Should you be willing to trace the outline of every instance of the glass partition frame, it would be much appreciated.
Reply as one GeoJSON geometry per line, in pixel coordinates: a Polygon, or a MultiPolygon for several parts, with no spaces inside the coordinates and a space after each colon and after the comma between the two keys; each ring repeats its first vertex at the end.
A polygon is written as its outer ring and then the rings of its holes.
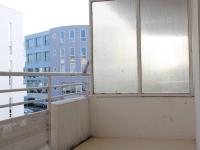
{"type": "Polygon", "coordinates": [[[92,7],[93,3],[97,2],[110,1],[116,1],[114,0],[89,0],[89,14],[90,34],[90,44],[91,52],[90,63],[91,67],[90,86],[91,95],[100,96],[134,96],[153,97],[161,97],[165,96],[170,97],[192,97],[194,96],[193,79],[193,75],[192,56],[192,31],[191,26],[192,28],[191,21],[191,17],[192,19],[191,12],[191,0],[187,0],[187,9],[188,37],[188,41],[189,59],[189,93],[144,93],[142,90],[142,69],[141,50],[141,4],[140,0],[136,0],[136,11],[137,31],[137,61],[138,65],[137,69],[138,75],[138,93],[133,93],[129,94],[125,93],[99,93],[98,94],[94,92],[94,81],[93,62],[93,18],[92,7]]]}

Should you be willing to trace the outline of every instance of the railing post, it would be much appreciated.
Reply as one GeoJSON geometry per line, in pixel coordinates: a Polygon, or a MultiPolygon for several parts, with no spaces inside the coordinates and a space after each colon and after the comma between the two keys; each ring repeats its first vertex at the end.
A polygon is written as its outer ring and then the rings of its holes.
{"type": "Polygon", "coordinates": [[[85,82],[84,83],[84,84],[86,88],[86,96],[89,96],[90,92],[89,94],[90,89],[89,85],[90,87],[90,85],[89,81],[85,82]]]}
{"type": "Polygon", "coordinates": [[[48,107],[47,107],[50,112],[51,106],[51,97],[52,99],[51,94],[51,90],[52,92],[51,85],[51,76],[48,76],[48,86],[47,90],[48,94],[48,107]]]}
{"type": "Polygon", "coordinates": [[[49,113],[49,119],[48,132],[49,136],[48,134],[48,142],[50,148],[51,146],[51,105],[52,95],[51,90],[52,92],[51,85],[51,78],[53,77],[49,76],[48,77],[48,86],[47,90],[48,94],[48,104],[47,108],[49,113]]]}

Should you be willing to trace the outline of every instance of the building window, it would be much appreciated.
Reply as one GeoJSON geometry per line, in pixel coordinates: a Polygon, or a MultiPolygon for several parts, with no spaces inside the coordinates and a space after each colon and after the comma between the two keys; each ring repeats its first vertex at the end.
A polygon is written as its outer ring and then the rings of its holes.
{"type": "Polygon", "coordinates": [[[44,72],[50,72],[50,67],[44,67],[44,72]]]}
{"type": "Polygon", "coordinates": [[[37,52],[35,55],[37,56],[35,56],[36,58],[36,62],[38,62],[42,61],[42,53],[41,52],[37,52]]]}
{"type": "Polygon", "coordinates": [[[29,49],[33,48],[34,46],[34,40],[32,39],[27,39],[26,42],[26,48],[29,49]]]}
{"type": "Polygon", "coordinates": [[[86,34],[86,30],[85,29],[81,29],[80,34],[81,41],[86,41],[87,39],[86,34]]]}
{"type": "MultiPolygon", "coordinates": [[[[44,82],[44,86],[48,86],[48,82],[44,82]]],[[[46,90],[45,93],[47,93],[46,90]]]]}
{"type": "Polygon", "coordinates": [[[60,72],[65,72],[65,63],[61,62],[63,63],[60,63],[60,72]]]}
{"type": "Polygon", "coordinates": [[[42,46],[42,38],[41,37],[37,37],[36,39],[35,37],[35,47],[37,48],[42,46]]]}
{"type": "Polygon", "coordinates": [[[70,63],[70,72],[76,72],[76,63],[70,63]]]}
{"type": "Polygon", "coordinates": [[[87,52],[86,48],[81,48],[81,57],[84,59],[88,58],[87,57],[87,52]]]}
{"type": "Polygon", "coordinates": [[[29,60],[29,54],[26,54],[26,63],[27,63],[31,62],[29,60]]]}
{"type": "Polygon", "coordinates": [[[39,72],[39,68],[35,68],[35,72],[39,72]]]}
{"type": "Polygon", "coordinates": [[[46,51],[45,53],[44,51],[45,57],[44,61],[45,59],[45,61],[49,61],[50,53],[51,52],[46,51]]]}
{"type": "Polygon", "coordinates": [[[75,59],[75,48],[71,47],[73,48],[70,48],[70,59],[75,59]]]}
{"type": "Polygon", "coordinates": [[[28,68],[27,71],[29,72],[33,72],[33,68],[28,68]]]}
{"type": "MultiPolygon", "coordinates": [[[[33,87],[33,81],[31,80],[27,80],[27,84],[26,82],[27,87],[33,87]]],[[[29,93],[31,93],[32,90],[28,92],[29,93]]]]}
{"type": "Polygon", "coordinates": [[[35,55],[33,54],[27,54],[27,62],[29,63],[33,63],[35,59],[35,55]]]}
{"type": "Polygon", "coordinates": [[[34,55],[33,54],[29,54],[29,63],[33,63],[34,61],[34,55]]]}
{"type": "Polygon", "coordinates": [[[60,43],[63,43],[65,38],[65,32],[63,31],[61,32],[60,33],[60,43]]]}
{"type": "Polygon", "coordinates": [[[75,30],[70,30],[69,33],[69,41],[75,41],[75,30]]]}
{"type": "Polygon", "coordinates": [[[45,35],[44,38],[44,46],[46,46],[50,44],[50,40],[49,42],[50,38],[49,40],[49,35],[45,35]]]}
{"type": "Polygon", "coordinates": [[[65,55],[65,48],[60,48],[60,57],[64,57],[65,55]]]}

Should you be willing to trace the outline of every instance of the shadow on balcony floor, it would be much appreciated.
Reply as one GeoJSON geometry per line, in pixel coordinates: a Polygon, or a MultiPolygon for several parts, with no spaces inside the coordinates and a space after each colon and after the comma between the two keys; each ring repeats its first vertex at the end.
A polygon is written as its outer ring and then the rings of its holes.
{"type": "Polygon", "coordinates": [[[157,140],[139,139],[113,139],[97,138],[94,138],[90,139],[73,150],[196,150],[195,145],[195,141],[193,140],[157,140]]]}

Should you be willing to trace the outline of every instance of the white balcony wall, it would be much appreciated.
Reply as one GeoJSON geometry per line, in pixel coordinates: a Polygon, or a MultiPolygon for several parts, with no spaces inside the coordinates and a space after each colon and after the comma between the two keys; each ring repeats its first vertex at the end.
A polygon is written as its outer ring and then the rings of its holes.
{"type": "Polygon", "coordinates": [[[90,106],[89,104],[90,111],[91,131],[91,135],[95,137],[114,138],[152,138],[159,139],[157,138],[172,139],[195,139],[195,132],[194,99],[189,97],[138,97],[116,96],[94,96],[90,98],[90,106]]]}
{"type": "Polygon", "coordinates": [[[45,111],[44,112],[36,113],[31,115],[18,117],[13,119],[5,120],[0,122],[0,132],[1,130],[0,137],[0,149],[3,150],[36,150],[47,145],[48,137],[48,113],[49,112],[45,111]]]}
{"type": "Polygon", "coordinates": [[[90,136],[89,131],[89,113],[88,98],[79,98],[68,100],[64,100],[59,102],[55,102],[52,104],[51,111],[52,109],[51,116],[51,146],[52,150],[63,150],[70,149],[75,146],[79,144],[81,142],[85,140],[90,136]]]}
{"type": "Polygon", "coordinates": [[[94,93],[103,93],[105,94],[90,97],[91,135],[96,137],[141,138],[156,138],[179,139],[195,139],[195,126],[194,97],[174,97],[169,93],[190,93],[190,77],[189,56],[190,52],[189,41],[190,29],[188,21],[190,3],[186,0],[140,0],[140,11],[137,11],[140,19],[134,20],[136,10],[136,1],[124,0],[118,0],[114,1],[109,1],[95,2],[92,4],[93,48],[94,93]],[[141,93],[155,93],[154,97],[140,97],[117,95],[112,93],[137,93],[137,87],[142,89],[141,93]],[[157,93],[168,93],[170,97],[156,97],[157,93]],[[142,79],[137,86],[137,72],[138,72],[138,79],[142,79]],[[127,31],[125,38],[121,32],[127,31]],[[136,28],[135,23],[138,23],[138,28],[136,28]],[[136,39],[135,33],[139,33],[136,39]],[[106,95],[105,93],[110,93],[110,96],[106,95]],[[128,61],[128,65],[123,64],[128,61]],[[138,60],[141,60],[141,66],[138,60]],[[125,59],[121,59],[125,55],[125,59]],[[139,54],[141,51],[141,57],[139,54]]]}

